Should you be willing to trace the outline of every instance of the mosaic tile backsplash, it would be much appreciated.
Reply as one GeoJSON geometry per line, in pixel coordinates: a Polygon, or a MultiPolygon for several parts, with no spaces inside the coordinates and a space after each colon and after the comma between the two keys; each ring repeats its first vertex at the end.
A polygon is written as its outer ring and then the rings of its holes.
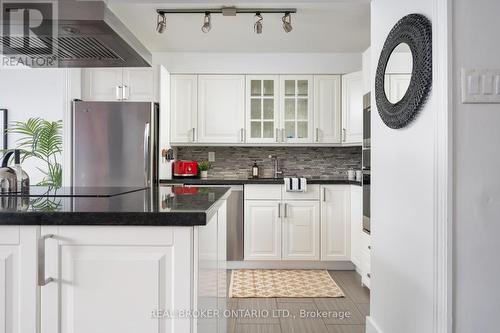
{"type": "Polygon", "coordinates": [[[252,166],[255,160],[260,168],[260,177],[273,177],[274,162],[268,155],[276,155],[279,159],[281,168],[286,176],[296,176],[310,178],[323,178],[345,176],[348,169],[361,169],[361,162],[362,156],[361,147],[177,147],[177,159],[198,161],[207,160],[209,152],[215,152],[215,160],[209,173],[209,178],[249,178],[252,166]]]}

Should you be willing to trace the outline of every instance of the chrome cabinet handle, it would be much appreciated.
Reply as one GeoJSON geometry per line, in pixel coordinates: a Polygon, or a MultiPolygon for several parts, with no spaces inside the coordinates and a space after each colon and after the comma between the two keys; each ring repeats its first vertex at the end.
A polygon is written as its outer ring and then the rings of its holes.
{"type": "Polygon", "coordinates": [[[314,141],[319,142],[319,128],[316,128],[316,140],[314,141]]]}
{"type": "Polygon", "coordinates": [[[196,138],[195,137],[195,133],[196,129],[194,128],[192,128],[192,142],[195,142],[196,138]]]}
{"type": "Polygon", "coordinates": [[[144,175],[145,185],[149,187],[149,168],[150,160],[149,156],[150,136],[150,126],[149,122],[145,124],[144,135],[143,147],[144,151],[144,175]]]}
{"type": "Polygon", "coordinates": [[[47,234],[38,239],[38,265],[37,280],[38,286],[42,287],[54,281],[55,280],[51,277],[45,278],[45,241],[48,239],[53,239],[55,236],[52,234],[47,234]]]}
{"type": "Polygon", "coordinates": [[[244,142],[244,130],[242,127],[240,130],[240,141],[243,142],[244,142]]]}
{"type": "Polygon", "coordinates": [[[275,137],[276,142],[279,142],[279,133],[280,135],[279,130],[280,129],[276,128],[276,134],[275,132],[276,139],[275,137]]]}
{"type": "Polygon", "coordinates": [[[278,203],[278,218],[281,218],[281,203],[278,203]]]}
{"type": "Polygon", "coordinates": [[[117,86],[115,92],[115,96],[117,100],[122,100],[122,91],[123,87],[121,86],[117,86]]]}
{"type": "Polygon", "coordinates": [[[346,129],[344,128],[342,129],[343,133],[343,142],[346,142],[346,129]]]}
{"type": "Polygon", "coordinates": [[[326,202],[326,187],[323,187],[323,202],[326,202]]]}
{"type": "Polygon", "coordinates": [[[124,100],[128,100],[129,98],[129,88],[126,84],[125,86],[124,84],[122,94],[123,94],[122,99],[124,100]]]}
{"type": "Polygon", "coordinates": [[[284,208],[284,217],[287,218],[288,216],[287,209],[288,205],[289,204],[285,203],[284,208]]]}
{"type": "Polygon", "coordinates": [[[285,142],[285,129],[281,129],[281,138],[282,138],[281,142],[285,142]]]}
{"type": "Polygon", "coordinates": [[[368,249],[371,250],[371,246],[369,244],[368,249]]]}

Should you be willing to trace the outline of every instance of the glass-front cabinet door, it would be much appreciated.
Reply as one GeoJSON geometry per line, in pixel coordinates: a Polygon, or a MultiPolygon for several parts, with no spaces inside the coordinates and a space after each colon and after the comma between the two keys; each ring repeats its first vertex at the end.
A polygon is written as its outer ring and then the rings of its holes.
{"type": "Polygon", "coordinates": [[[278,95],[279,91],[279,76],[265,75],[257,75],[253,76],[247,76],[246,88],[247,90],[247,109],[246,143],[274,143],[278,142],[280,138],[279,111],[278,95]]]}
{"type": "Polygon", "coordinates": [[[313,76],[296,75],[290,76],[286,76],[280,76],[281,98],[282,120],[281,141],[285,143],[308,143],[312,142],[313,135],[312,131],[313,127],[313,110],[312,108],[313,76]]]}

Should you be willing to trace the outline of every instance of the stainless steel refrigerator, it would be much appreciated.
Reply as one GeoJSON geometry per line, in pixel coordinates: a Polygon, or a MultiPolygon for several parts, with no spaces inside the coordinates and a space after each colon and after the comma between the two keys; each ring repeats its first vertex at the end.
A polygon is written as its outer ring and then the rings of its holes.
{"type": "Polygon", "coordinates": [[[141,102],[94,102],[74,101],[72,115],[72,148],[73,156],[72,161],[73,167],[72,182],[73,186],[149,186],[157,182],[158,152],[158,127],[159,107],[157,103],[141,102]]]}

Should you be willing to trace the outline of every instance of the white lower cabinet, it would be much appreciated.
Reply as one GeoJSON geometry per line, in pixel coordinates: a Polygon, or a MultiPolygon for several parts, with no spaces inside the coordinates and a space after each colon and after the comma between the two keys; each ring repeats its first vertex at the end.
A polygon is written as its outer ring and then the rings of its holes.
{"type": "Polygon", "coordinates": [[[37,332],[37,288],[35,283],[37,275],[36,268],[36,241],[39,230],[39,227],[27,226],[0,226],[0,333],[20,333],[37,332]]]}
{"type": "Polygon", "coordinates": [[[319,249],[320,206],[318,201],[286,201],[284,204],[284,212],[282,222],[283,245],[282,248],[282,259],[287,260],[320,260],[319,249]]]}
{"type": "Polygon", "coordinates": [[[244,256],[245,260],[281,260],[281,200],[262,201],[256,200],[246,200],[244,206],[244,256]]]}
{"type": "Polygon", "coordinates": [[[350,246],[351,233],[350,224],[350,185],[324,185],[322,189],[321,218],[321,260],[326,261],[331,261],[335,260],[346,261],[350,260],[351,251],[350,246]]]}
{"type": "Polygon", "coordinates": [[[81,333],[86,332],[189,332],[191,325],[188,319],[151,318],[155,310],[189,309],[191,305],[191,256],[192,228],[113,227],[94,227],[65,226],[61,227],[42,227],[42,234],[53,234],[54,238],[45,239],[46,248],[45,255],[46,277],[53,277],[54,281],[41,288],[41,332],[81,333]]]}

